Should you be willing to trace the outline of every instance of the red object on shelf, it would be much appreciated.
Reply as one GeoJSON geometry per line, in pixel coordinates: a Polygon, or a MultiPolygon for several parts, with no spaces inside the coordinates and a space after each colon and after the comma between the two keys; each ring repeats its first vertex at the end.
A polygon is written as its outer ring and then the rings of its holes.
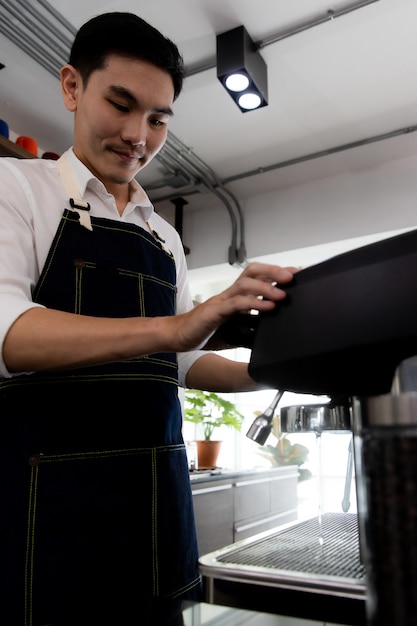
{"type": "Polygon", "coordinates": [[[25,136],[19,136],[16,140],[16,144],[20,146],[29,152],[35,155],[36,156],[38,156],[38,146],[36,140],[31,137],[25,136]]]}

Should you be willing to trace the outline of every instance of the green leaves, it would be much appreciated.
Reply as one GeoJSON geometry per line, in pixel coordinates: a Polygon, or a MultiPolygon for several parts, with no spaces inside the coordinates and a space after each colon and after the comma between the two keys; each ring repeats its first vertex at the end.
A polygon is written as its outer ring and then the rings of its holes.
{"type": "Polygon", "coordinates": [[[185,395],[184,420],[200,425],[202,430],[204,439],[210,440],[215,429],[221,426],[225,426],[240,430],[245,417],[237,409],[234,403],[221,397],[217,393],[192,389],[187,389],[185,395]]]}
{"type": "Polygon", "coordinates": [[[271,464],[276,466],[293,465],[302,465],[307,459],[309,452],[308,448],[298,443],[292,444],[285,434],[278,439],[278,443],[274,446],[270,445],[262,446],[257,450],[258,454],[270,460],[271,464]]]}

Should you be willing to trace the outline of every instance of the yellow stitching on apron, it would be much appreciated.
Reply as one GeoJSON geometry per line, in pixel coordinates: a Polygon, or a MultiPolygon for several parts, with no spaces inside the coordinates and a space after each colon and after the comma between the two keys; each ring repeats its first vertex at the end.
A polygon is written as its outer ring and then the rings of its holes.
{"type": "Polygon", "coordinates": [[[136,455],[140,453],[152,454],[152,458],[156,458],[155,456],[157,452],[168,452],[185,449],[185,444],[181,443],[177,444],[172,444],[155,447],[121,449],[94,451],[75,452],[69,453],[64,453],[49,455],[42,455],[42,464],[66,461],[73,459],[80,460],[87,460],[98,457],[102,458],[106,458],[118,456],[127,456],[136,455]]]}
{"type": "Polygon", "coordinates": [[[144,285],[143,276],[139,276],[138,279],[138,302],[139,306],[140,316],[144,317],[146,315],[145,308],[145,298],[144,285]]]}
{"type": "MultiPolygon", "coordinates": [[[[146,281],[167,288],[176,293],[176,287],[168,282],[140,272],[117,268],[117,272],[121,276],[136,278],[138,282],[138,292],[139,314],[140,316],[145,317],[146,315],[144,291],[144,285],[146,281]]],[[[93,270],[97,268],[96,264],[84,261],[84,266],[79,268],[77,266],[75,273],[75,292],[76,296],[74,304],[74,312],[79,314],[81,312],[82,296],[82,282],[84,275],[84,271],[87,269],[93,270]]]]}
{"type": "Polygon", "coordinates": [[[145,273],[131,270],[117,268],[120,275],[135,277],[137,276],[141,277],[145,281],[157,284],[169,289],[175,293],[176,291],[176,286],[171,283],[164,280],[158,277],[153,276],[145,273]]]}
{"type": "MultiPolygon", "coordinates": [[[[74,460],[85,460],[93,458],[106,458],[118,456],[129,456],[141,453],[151,454],[152,478],[152,490],[153,496],[152,505],[152,530],[153,574],[153,591],[155,595],[159,595],[159,576],[158,541],[157,533],[158,521],[157,492],[158,487],[157,474],[157,453],[164,452],[172,452],[178,450],[186,450],[184,443],[147,448],[140,448],[122,449],[73,453],[67,453],[52,455],[42,455],[41,464],[63,462],[74,460]]],[[[31,467],[28,513],[27,540],[25,570],[25,626],[33,626],[33,575],[35,544],[35,529],[38,485],[39,479],[39,466],[31,467]]],[[[200,583],[201,576],[197,576],[194,580],[174,592],[171,597],[175,598],[200,583]]]]}
{"type": "MultiPolygon", "coordinates": [[[[53,379],[51,376],[45,379],[34,376],[29,377],[23,381],[16,378],[6,379],[0,380],[0,389],[3,390],[15,387],[21,387],[22,389],[27,386],[43,384],[53,385],[56,384],[70,384],[75,382],[110,381],[122,381],[163,382],[178,386],[178,378],[174,376],[164,375],[135,373],[131,374],[124,373],[120,374],[104,374],[80,374],[67,376],[66,380],[59,378],[53,379]]],[[[167,367],[176,369],[176,365],[169,362],[162,361],[167,367]]],[[[128,361],[134,362],[136,360],[133,359],[128,361]]]]}
{"type": "Polygon", "coordinates": [[[55,253],[58,246],[60,242],[66,222],[63,220],[61,220],[58,227],[56,236],[55,245],[53,252],[51,247],[51,252],[48,264],[48,270],[45,265],[41,273],[41,275],[44,271],[43,279],[36,287],[35,293],[39,291],[42,287],[43,283],[46,278],[48,272],[54,258],[55,253]]]}
{"type": "Polygon", "coordinates": [[[153,579],[153,589],[154,595],[159,595],[159,580],[158,557],[157,544],[158,546],[157,527],[157,517],[158,513],[157,508],[157,478],[156,455],[156,451],[154,448],[152,451],[152,492],[153,496],[152,503],[152,549],[153,573],[152,571],[153,579]]]}
{"type": "Polygon", "coordinates": [[[38,477],[38,466],[31,468],[30,487],[29,496],[28,513],[27,537],[25,571],[25,626],[32,626],[33,616],[32,612],[33,606],[33,571],[35,540],[35,533],[34,533],[36,517],[36,509],[38,477]]]}
{"type": "MultiPolygon", "coordinates": [[[[141,238],[146,240],[146,242],[153,246],[160,251],[164,251],[173,261],[174,258],[171,252],[168,248],[162,246],[155,237],[151,231],[152,238],[150,239],[140,232],[138,231],[132,232],[127,225],[125,228],[121,222],[118,226],[113,225],[111,226],[104,224],[99,223],[95,223],[94,226],[95,229],[104,229],[104,230],[125,232],[141,238]]],[[[145,233],[147,231],[141,227],[138,227],[145,233]]],[[[129,223],[129,227],[133,225],[129,223]]],[[[67,210],[70,211],[70,209],[67,210]]]]}
{"type": "Polygon", "coordinates": [[[168,596],[167,597],[174,599],[184,594],[184,592],[188,591],[197,585],[201,582],[201,577],[200,575],[196,577],[196,578],[186,585],[185,585],[168,596]]]}

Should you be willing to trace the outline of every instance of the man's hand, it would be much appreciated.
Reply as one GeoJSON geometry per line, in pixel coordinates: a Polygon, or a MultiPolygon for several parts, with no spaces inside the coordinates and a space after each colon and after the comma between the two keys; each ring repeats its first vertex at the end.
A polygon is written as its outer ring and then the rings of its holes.
{"type": "Polygon", "coordinates": [[[285,298],[285,291],[280,287],[291,282],[296,269],[257,263],[251,263],[230,287],[185,314],[161,317],[104,318],[81,315],[39,307],[30,308],[18,318],[10,328],[3,345],[3,359],[10,372],[23,372],[60,370],[118,361],[163,351],[184,352],[202,347],[219,327],[236,312],[268,311],[274,308],[276,302],[285,298]]]}
{"type": "Polygon", "coordinates": [[[209,339],[213,332],[235,313],[248,313],[253,310],[264,312],[272,310],[277,302],[286,297],[286,292],[281,287],[291,282],[297,269],[293,267],[283,267],[259,263],[250,263],[232,285],[217,295],[198,305],[190,312],[173,318],[173,323],[177,325],[175,335],[180,344],[176,351],[187,351],[202,345],[209,339]]]}

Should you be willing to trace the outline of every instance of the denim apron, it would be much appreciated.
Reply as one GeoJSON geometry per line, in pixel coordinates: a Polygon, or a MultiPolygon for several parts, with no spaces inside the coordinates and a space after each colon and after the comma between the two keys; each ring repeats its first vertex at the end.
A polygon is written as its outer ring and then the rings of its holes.
{"type": "MultiPolygon", "coordinates": [[[[187,459],[181,430],[182,418],[177,389],[177,365],[175,353],[159,353],[113,363],[62,372],[38,373],[0,380],[1,454],[4,509],[0,518],[1,544],[5,549],[0,557],[1,589],[0,613],[6,626],[50,626],[96,624],[142,624],[141,613],[153,597],[168,600],[185,597],[200,586],[197,546],[187,459]]],[[[34,294],[34,300],[48,307],[83,315],[114,317],[175,315],[176,274],[173,257],[154,236],[138,226],[101,218],[88,218],[86,228],[75,211],[65,209],[34,294]]]]}

